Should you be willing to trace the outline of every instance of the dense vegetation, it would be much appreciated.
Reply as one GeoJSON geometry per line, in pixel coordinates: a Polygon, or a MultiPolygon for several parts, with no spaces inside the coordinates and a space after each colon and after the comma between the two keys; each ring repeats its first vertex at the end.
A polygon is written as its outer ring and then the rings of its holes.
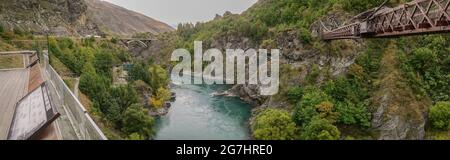
{"type": "MultiPolygon", "coordinates": [[[[284,97],[277,100],[290,102],[282,109],[270,109],[258,111],[252,125],[253,137],[257,139],[351,139],[356,138],[361,139],[370,138],[371,125],[374,100],[372,99],[374,92],[380,89],[378,85],[381,60],[385,52],[395,52],[396,59],[400,64],[401,76],[407,80],[407,85],[413,89],[413,93],[419,101],[427,101],[431,99],[432,103],[438,106],[432,107],[434,118],[431,123],[447,124],[441,120],[446,114],[445,104],[449,101],[450,88],[449,35],[432,35],[400,38],[394,42],[386,39],[364,41],[365,50],[357,56],[355,63],[350,66],[347,73],[335,77],[329,76],[324,66],[321,70],[316,64],[312,66],[306,78],[306,82],[296,85],[281,84],[281,92],[274,97],[284,97]],[[295,129],[291,127],[291,121],[296,123],[295,129]],[[396,47],[384,48],[390,44],[396,47]]],[[[228,12],[212,21],[204,23],[190,24],[179,24],[177,32],[181,39],[178,46],[192,50],[193,40],[202,40],[208,44],[211,40],[223,37],[247,37],[255,44],[262,46],[276,46],[278,34],[284,31],[296,31],[298,39],[308,48],[318,50],[320,54],[339,56],[345,55],[345,49],[355,44],[347,41],[337,41],[329,43],[322,42],[311,35],[310,27],[317,19],[330,14],[341,15],[354,15],[366,10],[379,6],[384,0],[365,1],[354,0],[262,0],[241,15],[232,14],[228,12]]],[[[282,71],[289,71],[288,75],[301,74],[289,69],[289,64],[282,64],[282,71]]],[[[387,5],[393,6],[407,1],[401,0],[391,0],[387,5]]],[[[282,74],[280,79],[285,79],[282,74]]],[[[432,125],[436,128],[443,128],[432,125]]]]}
{"type": "MultiPolygon", "coordinates": [[[[346,73],[331,77],[326,67],[320,68],[315,64],[309,68],[305,82],[295,84],[287,83],[281,85],[280,93],[272,100],[286,102],[280,107],[269,107],[257,111],[251,125],[252,138],[266,140],[289,140],[293,139],[316,140],[359,139],[370,139],[372,115],[377,100],[373,99],[375,92],[380,90],[382,58],[386,52],[395,54],[394,60],[399,64],[398,69],[401,73],[395,75],[406,82],[398,82],[398,86],[412,88],[407,95],[413,95],[416,101],[430,102],[430,106],[425,106],[428,110],[429,124],[427,130],[433,137],[434,132],[445,132],[443,139],[448,139],[450,128],[450,34],[416,36],[400,38],[394,40],[380,39],[360,42],[364,47],[346,73]]],[[[112,138],[151,139],[153,135],[152,127],[155,120],[146,114],[148,109],[160,109],[171,96],[166,87],[169,80],[165,69],[151,60],[139,61],[133,59],[115,44],[118,40],[104,41],[89,39],[78,41],[65,38],[59,39],[51,39],[50,44],[54,63],[61,62],[71,72],[71,76],[80,77],[80,89],[92,102],[92,111],[113,133],[107,135],[112,138]],[[129,71],[130,77],[129,84],[118,86],[113,84],[114,74],[111,67],[132,61],[133,66],[129,71]]],[[[262,0],[241,15],[227,13],[210,22],[193,24],[180,24],[176,33],[176,46],[193,50],[193,40],[200,40],[208,42],[218,38],[230,36],[247,37],[255,44],[263,46],[277,45],[277,35],[285,31],[295,31],[305,48],[317,50],[317,54],[337,56],[345,55],[345,49],[355,44],[348,41],[322,42],[311,35],[310,28],[314,21],[329,14],[356,14],[381,4],[384,0],[363,1],[359,0],[262,0]]],[[[6,30],[0,26],[0,48],[7,51],[16,48],[32,48],[37,46],[27,44],[13,44],[12,39],[34,39],[29,34],[20,30],[6,30]]],[[[388,5],[394,5],[405,2],[405,0],[391,0],[388,5]]],[[[300,74],[295,71],[281,75],[280,79],[286,79],[286,75],[300,74]]],[[[289,70],[289,64],[282,64],[282,70],[289,70]]]]}
{"type": "Polygon", "coordinates": [[[57,39],[51,38],[49,42],[51,57],[57,58],[72,72],[74,77],[79,77],[79,87],[81,92],[87,95],[92,102],[91,111],[94,115],[98,115],[98,120],[103,123],[108,137],[115,139],[121,138],[140,139],[152,139],[154,134],[153,128],[154,118],[148,115],[149,105],[145,98],[146,92],[139,89],[143,86],[148,86],[146,90],[153,90],[152,97],[160,98],[160,104],[150,103],[151,107],[161,107],[164,102],[170,98],[170,93],[166,88],[168,82],[167,73],[158,65],[145,62],[135,62],[130,71],[131,77],[128,85],[117,85],[113,83],[114,76],[113,67],[120,66],[126,62],[131,62],[132,58],[120,46],[115,44],[114,41],[97,40],[93,38],[85,39],[78,41],[67,38],[61,38],[57,39]]]}

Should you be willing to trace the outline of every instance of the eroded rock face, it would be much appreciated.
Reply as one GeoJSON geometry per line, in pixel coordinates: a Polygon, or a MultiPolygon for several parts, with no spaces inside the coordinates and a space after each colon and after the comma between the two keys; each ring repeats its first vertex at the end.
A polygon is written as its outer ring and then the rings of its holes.
{"type": "Polygon", "coordinates": [[[0,0],[0,17],[1,21],[0,24],[8,28],[20,28],[20,29],[33,32],[37,34],[44,34],[49,33],[56,36],[66,36],[79,35],[82,33],[99,34],[98,28],[92,23],[87,22],[86,15],[87,6],[84,2],[84,0],[51,0],[47,1],[33,0],[0,0]]]}
{"type": "MultiPolygon", "coordinates": [[[[318,50],[305,47],[298,37],[297,31],[293,30],[288,30],[277,34],[273,45],[268,47],[256,44],[249,39],[249,38],[237,36],[228,36],[215,39],[211,41],[204,42],[204,48],[217,48],[224,51],[227,49],[242,49],[246,50],[251,48],[256,49],[272,49],[271,47],[280,49],[280,87],[301,85],[305,80],[307,75],[311,70],[313,65],[317,65],[320,70],[326,70],[322,72],[328,72],[333,76],[337,76],[346,73],[348,67],[354,63],[356,57],[362,50],[362,46],[358,42],[350,40],[345,42],[355,46],[351,49],[345,52],[351,52],[343,56],[341,55],[334,55],[326,53],[322,53],[318,50]],[[287,75],[287,73],[283,73],[282,68],[285,65],[289,65],[291,70],[298,70],[299,72],[294,75],[287,75]]],[[[218,95],[236,96],[249,103],[255,106],[283,106],[287,105],[282,102],[274,101],[271,96],[261,96],[259,90],[260,86],[256,85],[236,85],[224,93],[218,93],[218,95]]],[[[322,74],[318,79],[317,83],[321,83],[324,78],[322,74]]]]}
{"type": "Polygon", "coordinates": [[[425,133],[426,112],[431,103],[429,99],[425,98],[419,98],[415,95],[413,90],[409,86],[406,80],[402,77],[401,72],[398,67],[398,62],[395,57],[395,53],[388,49],[384,54],[381,61],[379,86],[379,90],[375,92],[372,98],[374,110],[372,121],[372,126],[378,134],[377,138],[381,140],[402,140],[406,139],[413,140],[424,139],[425,133]]]}
{"type": "Polygon", "coordinates": [[[110,3],[98,0],[0,0],[0,25],[9,28],[19,28],[23,30],[30,31],[36,34],[44,34],[49,33],[56,36],[79,36],[112,34],[131,37],[132,34],[144,32],[149,32],[156,34],[174,30],[168,25],[143,15],[112,4],[110,3]]]}

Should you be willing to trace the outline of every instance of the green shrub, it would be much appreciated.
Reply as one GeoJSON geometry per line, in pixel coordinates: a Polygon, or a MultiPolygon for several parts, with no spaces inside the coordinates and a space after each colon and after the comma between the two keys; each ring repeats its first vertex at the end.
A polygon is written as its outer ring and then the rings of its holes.
{"type": "Polygon", "coordinates": [[[304,92],[304,93],[301,103],[300,101],[300,106],[302,107],[311,106],[315,106],[323,102],[331,100],[330,99],[330,98],[326,93],[315,87],[307,87],[304,92]]]}
{"type": "Polygon", "coordinates": [[[411,60],[411,63],[415,69],[419,70],[422,74],[423,73],[428,69],[436,65],[437,59],[438,61],[436,53],[434,53],[431,49],[427,48],[418,48],[412,53],[414,54],[411,60]]]}
{"type": "Polygon", "coordinates": [[[304,88],[296,86],[298,87],[296,87],[290,88],[287,93],[287,95],[288,99],[291,104],[297,104],[301,100],[303,93],[303,89],[304,88]]]}
{"type": "Polygon", "coordinates": [[[429,118],[433,128],[440,130],[450,130],[450,102],[446,101],[447,102],[439,102],[434,106],[430,108],[429,114],[429,118]]]}
{"type": "Polygon", "coordinates": [[[350,102],[344,103],[346,102],[339,102],[336,106],[336,112],[339,113],[338,123],[344,124],[347,125],[358,125],[362,127],[366,128],[370,127],[371,113],[370,113],[365,105],[361,103],[359,104],[354,104],[350,102]]]}
{"type": "Polygon", "coordinates": [[[163,87],[163,88],[167,86],[169,82],[169,79],[167,71],[160,66],[155,64],[151,66],[150,67],[148,70],[150,78],[150,82],[149,84],[156,92],[156,89],[163,87]]]}
{"type": "Polygon", "coordinates": [[[319,114],[316,110],[315,106],[307,106],[303,107],[297,107],[294,112],[293,118],[297,125],[299,126],[303,126],[309,123],[313,118],[319,114]]]}
{"type": "Polygon", "coordinates": [[[154,134],[153,125],[154,127],[155,122],[154,118],[151,117],[147,115],[147,111],[141,106],[136,104],[131,106],[124,112],[122,123],[123,123],[122,131],[130,135],[137,134],[140,136],[135,135],[131,137],[140,137],[145,139],[149,139],[153,138],[154,134]]]}
{"type": "Polygon", "coordinates": [[[305,140],[338,140],[340,137],[340,132],[337,127],[332,124],[328,120],[317,117],[314,117],[310,123],[304,127],[303,132],[302,130],[301,138],[305,140]]]}
{"type": "Polygon", "coordinates": [[[308,44],[310,44],[312,40],[311,32],[308,29],[304,28],[300,28],[299,31],[298,35],[300,39],[301,39],[303,43],[308,44]]]}
{"type": "Polygon", "coordinates": [[[112,98],[116,99],[120,109],[121,114],[122,113],[130,106],[135,103],[138,103],[139,98],[137,93],[135,89],[130,85],[127,85],[125,86],[111,87],[110,91],[109,91],[112,97],[112,98]]]}
{"type": "Polygon", "coordinates": [[[275,109],[267,109],[256,116],[256,117],[252,126],[253,133],[253,137],[258,140],[291,140],[295,139],[296,125],[287,111],[275,109]]]}

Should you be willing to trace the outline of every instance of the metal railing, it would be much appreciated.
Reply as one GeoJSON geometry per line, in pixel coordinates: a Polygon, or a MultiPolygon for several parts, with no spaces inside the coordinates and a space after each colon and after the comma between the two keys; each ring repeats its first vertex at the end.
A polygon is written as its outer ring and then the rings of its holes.
{"type": "Polygon", "coordinates": [[[44,51],[43,57],[45,76],[50,85],[55,95],[52,96],[56,97],[55,101],[62,106],[69,119],[72,126],[76,133],[77,139],[84,140],[107,140],[106,136],[102,132],[90,116],[85,108],[72,92],[52,66],[49,64],[49,60],[48,53],[44,51]]]}

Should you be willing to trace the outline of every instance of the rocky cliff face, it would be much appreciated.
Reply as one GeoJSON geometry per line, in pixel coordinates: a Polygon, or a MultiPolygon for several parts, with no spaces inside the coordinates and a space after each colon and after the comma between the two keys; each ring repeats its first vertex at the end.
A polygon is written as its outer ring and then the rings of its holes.
{"type": "Polygon", "coordinates": [[[0,24],[6,28],[18,28],[38,34],[42,34],[49,33],[58,36],[72,36],[101,35],[107,33],[121,35],[130,35],[139,32],[150,32],[155,34],[173,30],[169,26],[157,21],[142,15],[111,4],[106,2],[94,0],[49,0],[45,1],[39,0],[0,0],[0,24]]]}
{"type": "Polygon", "coordinates": [[[399,63],[396,59],[395,54],[395,45],[390,45],[383,54],[383,57],[381,61],[380,78],[377,82],[379,82],[379,88],[372,97],[374,113],[373,112],[372,126],[378,134],[377,138],[384,140],[397,140],[408,139],[413,140],[424,139],[425,135],[425,131],[426,113],[431,103],[428,98],[423,98],[419,99],[403,77],[399,68],[399,63]]]}
{"type": "Polygon", "coordinates": [[[87,7],[83,0],[73,0],[69,1],[65,0],[51,0],[47,1],[33,0],[0,0],[0,23],[7,28],[19,28],[23,30],[30,31],[39,34],[44,34],[48,32],[54,35],[60,36],[69,35],[94,34],[99,34],[99,30],[95,24],[87,19],[86,15],[87,7]]]}
{"type": "MultiPolygon", "coordinates": [[[[296,31],[294,30],[289,30],[278,33],[273,43],[271,44],[259,44],[255,43],[246,37],[241,37],[237,35],[231,35],[204,42],[204,48],[217,48],[224,51],[226,49],[242,49],[246,50],[251,48],[256,49],[265,49],[280,48],[280,90],[284,87],[301,85],[305,80],[308,73],[312,70],[312,66],[316,65],[324,72],[329,72],[333,76],[345,74],[349,66],[354,63],[355,59],[361,52],[363,48],[361,43],[354,41],[346,41],[345,45],[350,47],[345,52],[347,54],[335,54],[325,53],[322,51],[305,46],[300,40],[296,31]],[[298,71],[294,75],[283,72],[285,70],[291,70],[298,71]]],[[[236,85],[224,93],[220,93],[217,95],[222,95],[235,96],[239,97],[243,100],[257,106],[286,107],[284,102],[274,100],[274,97],[262,96],[260,95],[259,86],[255,85],[236,85]]],[[[317,83],[321,83],[324,78],[322,74],[317,83]]]]}

